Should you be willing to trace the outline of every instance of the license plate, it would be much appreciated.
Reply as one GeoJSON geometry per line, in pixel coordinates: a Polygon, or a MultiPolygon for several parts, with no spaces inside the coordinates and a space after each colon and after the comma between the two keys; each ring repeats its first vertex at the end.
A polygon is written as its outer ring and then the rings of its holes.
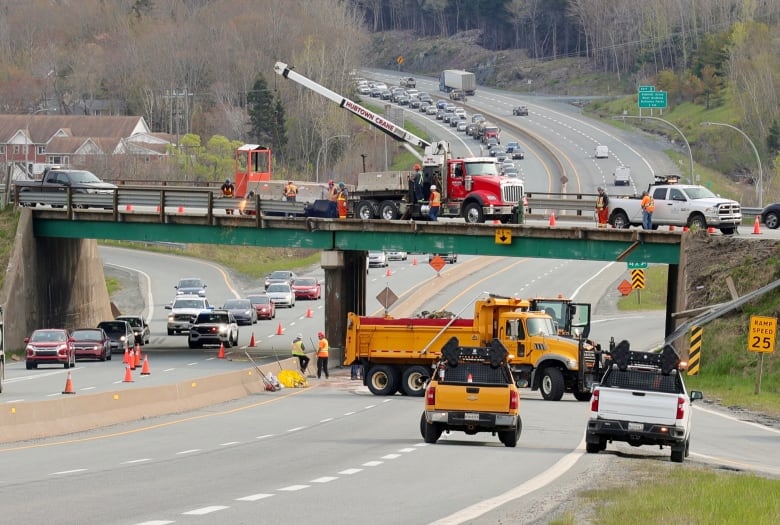
{"type": "Polygon", "coordinates": [[[629,422],[628,425],[628,430],[631,431],[641,431],[644,429],[644,425],[641,423],[635,423],[629,422]]]}
{"type": "Polygon", "coordinates": [[[464,419],[470,421],[479,421],[479,414],[477,413],[465,413],[464,415],[464,419]]]}

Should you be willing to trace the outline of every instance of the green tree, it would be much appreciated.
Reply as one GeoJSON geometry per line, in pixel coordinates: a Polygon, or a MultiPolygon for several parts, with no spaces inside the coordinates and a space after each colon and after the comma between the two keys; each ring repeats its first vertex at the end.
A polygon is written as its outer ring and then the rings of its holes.
{"type": "Polygon", "coordinates": [[[769,129],[769,132],[766,139],[766,143],[771,157],[777,156],[780,151],[780,123],[775,119],[769,129]]]}
{"type": "Polygon", "coordinates": [[[265,78],[259,74],[247,98],[248,112],[250,119],[250,135],[255,138],[259,145],[269,147],[282,158],[287,142],[285,127],[285,112],[280,100],[269,90],[265,78]]]}
{"type": "Polygon", "coordinates": [[[702,95],[705,100],[705,106],[707,110],[711,109],[711,106],[719,103],[723,82],[722,78],[717,74],[715,69],[713,66],[707,65],[702,70],[700,75],[702,88],[703,88],[702,95]]]}

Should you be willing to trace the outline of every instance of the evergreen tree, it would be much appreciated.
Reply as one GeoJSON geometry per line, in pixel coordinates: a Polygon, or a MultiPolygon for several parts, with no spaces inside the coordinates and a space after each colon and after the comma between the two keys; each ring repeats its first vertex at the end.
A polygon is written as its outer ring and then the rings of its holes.
{"type": "Polygon", "coordinates": [[[770,157],[775,157],[780,151],[780,124],[776,119],[772,124],[769,129],[769,133],[766,139],[767,147],[770,153],[770,157]]]}
{"type": "Polygon", "coordinates": [[[269,148],[282,158],[287,141],[285,126],[285,114],[280,100],[272,94],[263,75],[258,75],[252,89],[247,97],[248,112],[250,119],[250,135],[261,145],[269,148]]]}

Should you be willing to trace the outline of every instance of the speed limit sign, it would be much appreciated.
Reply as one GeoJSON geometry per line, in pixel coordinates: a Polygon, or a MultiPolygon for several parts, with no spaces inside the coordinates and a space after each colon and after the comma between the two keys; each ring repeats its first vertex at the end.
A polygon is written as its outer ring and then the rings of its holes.
{"type": "Polygon", "coordinates": [[[773,317],[755,316],[750,316],[750,326],[748,344],[748,351],[767,353],[773,353],[775,348],[777,327],[777,319],[773,317]]]}

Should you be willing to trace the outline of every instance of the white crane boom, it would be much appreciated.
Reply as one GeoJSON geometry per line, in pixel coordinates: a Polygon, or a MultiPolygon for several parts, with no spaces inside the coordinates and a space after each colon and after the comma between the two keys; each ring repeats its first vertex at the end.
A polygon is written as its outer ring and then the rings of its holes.
{"type": "Polygon", "coordinates": [[[425,150],[430,150],[432,144],[375,113],[294,71],[292,67],[282,62],[276,62],[274,69],[276,73],[326,97],[357,116],[376,127],[396,140],[403,142],[405,147],[417,158],[422,161],[424,157],[413,146],[425,150]]]}

